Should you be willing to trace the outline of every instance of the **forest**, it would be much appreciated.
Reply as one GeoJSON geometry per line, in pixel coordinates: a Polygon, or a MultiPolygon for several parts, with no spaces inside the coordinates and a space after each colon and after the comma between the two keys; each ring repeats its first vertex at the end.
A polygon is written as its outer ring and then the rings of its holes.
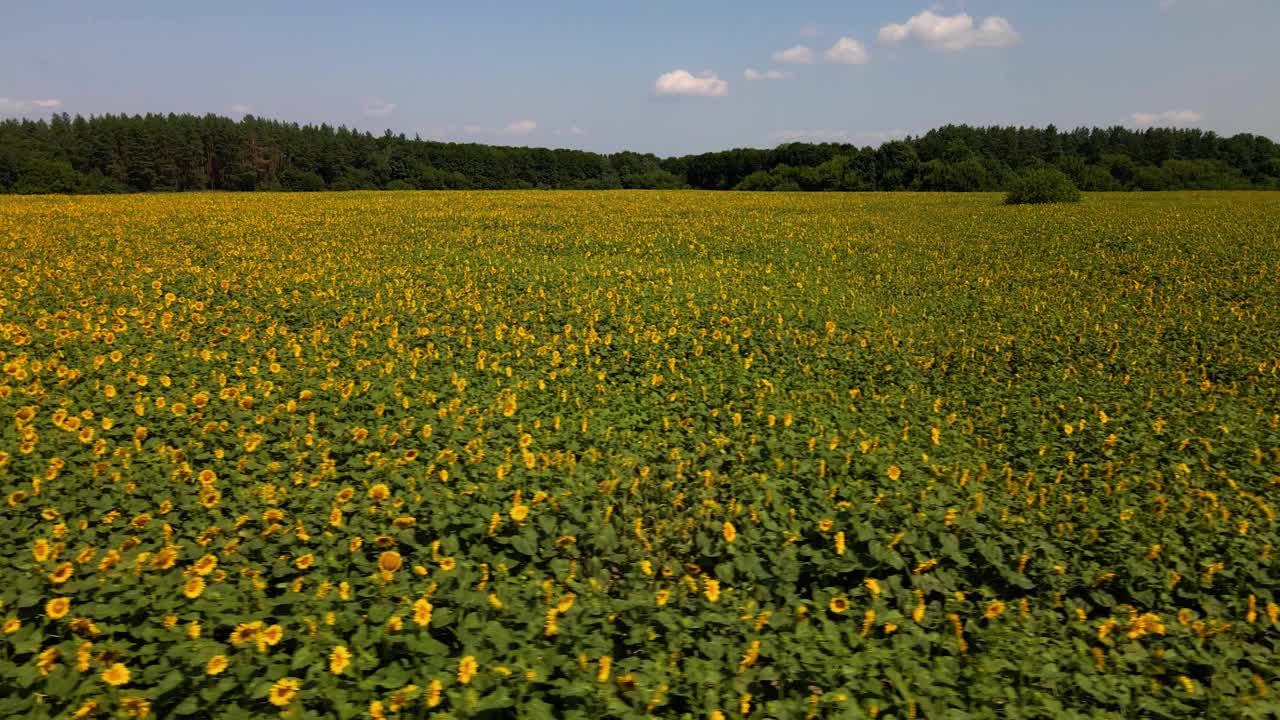
{"type": "Polygon", "coordinates": [[[173,114],[70,116],[64,113],[46,119],[11,119],[0,123],[0,193],[109,193],[206,191],[327,191],[369,189],[678,189],[778,191],[997,191],[1019,173],[1046,165],[1060,168],[1081,190],[1280,189],[1280,146],[1266,137],[1244,133],[1228,137],[1197,129],[1080,128],[1064,132],[1051,125],[1046,128],[947,126],[868,148],[845,143],[786,143],[771,149],[738,149],[669,158],[633,152],[602,154],[584,151],[429,141],[387,131],[380,136],[343,127],[289,123],[247,115],[238,120],[212,115],[173,114]]]}

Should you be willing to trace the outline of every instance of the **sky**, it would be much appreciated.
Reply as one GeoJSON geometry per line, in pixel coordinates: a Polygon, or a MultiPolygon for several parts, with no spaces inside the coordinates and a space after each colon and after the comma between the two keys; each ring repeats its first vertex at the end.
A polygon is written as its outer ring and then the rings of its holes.
{"type": "Polygon", "coordinates": [[[346,0],[181,2],[175,1],[0,0],[0,118],[77,114],[169,112],[267,117],[297,123],[321,123],[449,141],[679,154],[819,139],[869,145],[951,123],[1046,126],[1197,127],[1225,134],[1250,131],[1280,140],[1280,77],[1275,56],[1280,0],[875,0],[764,2],[748,0],[541,0],[535,3],[346,0]]]}

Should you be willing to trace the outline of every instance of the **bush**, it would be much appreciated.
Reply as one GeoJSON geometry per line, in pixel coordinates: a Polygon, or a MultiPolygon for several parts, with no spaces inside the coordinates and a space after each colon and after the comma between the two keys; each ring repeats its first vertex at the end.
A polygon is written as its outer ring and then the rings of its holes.
{"type": "Polygon", "coordinates": [[[1005,204],[1035,204],[1077,202],[1082,198],[1080,192],[1068,176],[1056,168],[1042,167],[1022,174],[1016,177],[1009,183],[1005,204]]]}
{"type": "Polygon", "coordinates": [[[687,187],[681,178],[665,170],[653,170],[641,175],[632,175],[622,178],[622,185],[628,189],[680,189],[687,187]]]}
{"type": "Polygon", "coordinates": [[[288,168],[281,174],[280,183],[283,189],[298,192],[314,192],[326,190],[326,186],[322,177],[316,173],[293,168],[288,168]]]}

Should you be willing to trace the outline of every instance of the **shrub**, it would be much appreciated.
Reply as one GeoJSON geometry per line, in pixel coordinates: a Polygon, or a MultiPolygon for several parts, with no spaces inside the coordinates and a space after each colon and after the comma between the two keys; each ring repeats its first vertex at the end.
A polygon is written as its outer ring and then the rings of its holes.
{"type": "Polygon", "coordinates": [[[1078,202],[1081,197],[1080,192],[1068,176],[1056,168],[1043,167],[1021,174],[1009,182],[1006,204],[1033,204],[1078,202]]]}
{"type": "Polygon", "coordinates": [[[281,174],[280,183],[283,189],[291,191],[304,192],[313,192],[325,190],[325,183],[322,177],[316,173],[292,168],[288,168],[281,174]]]}

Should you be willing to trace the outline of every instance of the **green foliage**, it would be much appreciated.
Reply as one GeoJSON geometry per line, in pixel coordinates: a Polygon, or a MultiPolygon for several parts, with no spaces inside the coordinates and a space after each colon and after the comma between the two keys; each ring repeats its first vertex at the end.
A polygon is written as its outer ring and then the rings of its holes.
{"type": "Polygon", "coordinates": [[[326,189],[324,179],[318,174],[312,171],[305,171],[295,168],[288,168],[281,174],[280,182],[283,190],[301,192],[311,192],[322,191],[326,189]]]}
{"type": "Polygon", "coordinates": [[[342,127],[302,126],[247,116],[238,122],[214,116],[167,115],[75,117],[57,113],[46,120],[0,120],[0,193],[226,190],[279,190],[300,191],[414,188],[428,190],[548,188],[575,189],[672,189],[846,191],[992,191],[1004,189],[1013,175],[1045,165],[1059,167],[1082,190],[1268,189],[1280,183],[1280,147],[1265,137],[1243,134],[1227,138],[1197,130],[1097,128],[1075,129],[948,126],[870,147],[846,143],[785,143],[771,149],[738,149],[668,158],[628,151],[605,155],[583,151],[426,141],[386,132],[379,136],[342,127]]]}
{"type": "Polygon", "coordinates": [[[686,186],[679,176],[661,169],[653,169],[643,174],[622,176],[621,186],[628,189],[679,189],[686,186]]]}
{"type": "Polygon", "coordinates": [[[993,208],[989,195],[506,192],[10,197],[0,199],[0,468],[0,718],[64,718],[95,702],[93,717],[150,717],[327,718],[392,717],[725,718],[1265,718],[1280,712],[1280,536],[1279,285],[1269,270],[1280,256],[1280,203],[1260,192],[1096,197],[1085,207],[993,208]],[[271,688],[293,677],[299,688],[283,709],[269,702],[271,688]],[[127,683],[107,685],[114,663],[128,669],[127,683]]]}
{"type": "Polygon", "coordinates": [[[1081,193],[1068,176],[1058,169],[1046,166],[1028,171],[1014,178],[1009,184],[1005,203],[1011,205],[1026,204],[1072,203],[1081,201],[1081,193]]]}

